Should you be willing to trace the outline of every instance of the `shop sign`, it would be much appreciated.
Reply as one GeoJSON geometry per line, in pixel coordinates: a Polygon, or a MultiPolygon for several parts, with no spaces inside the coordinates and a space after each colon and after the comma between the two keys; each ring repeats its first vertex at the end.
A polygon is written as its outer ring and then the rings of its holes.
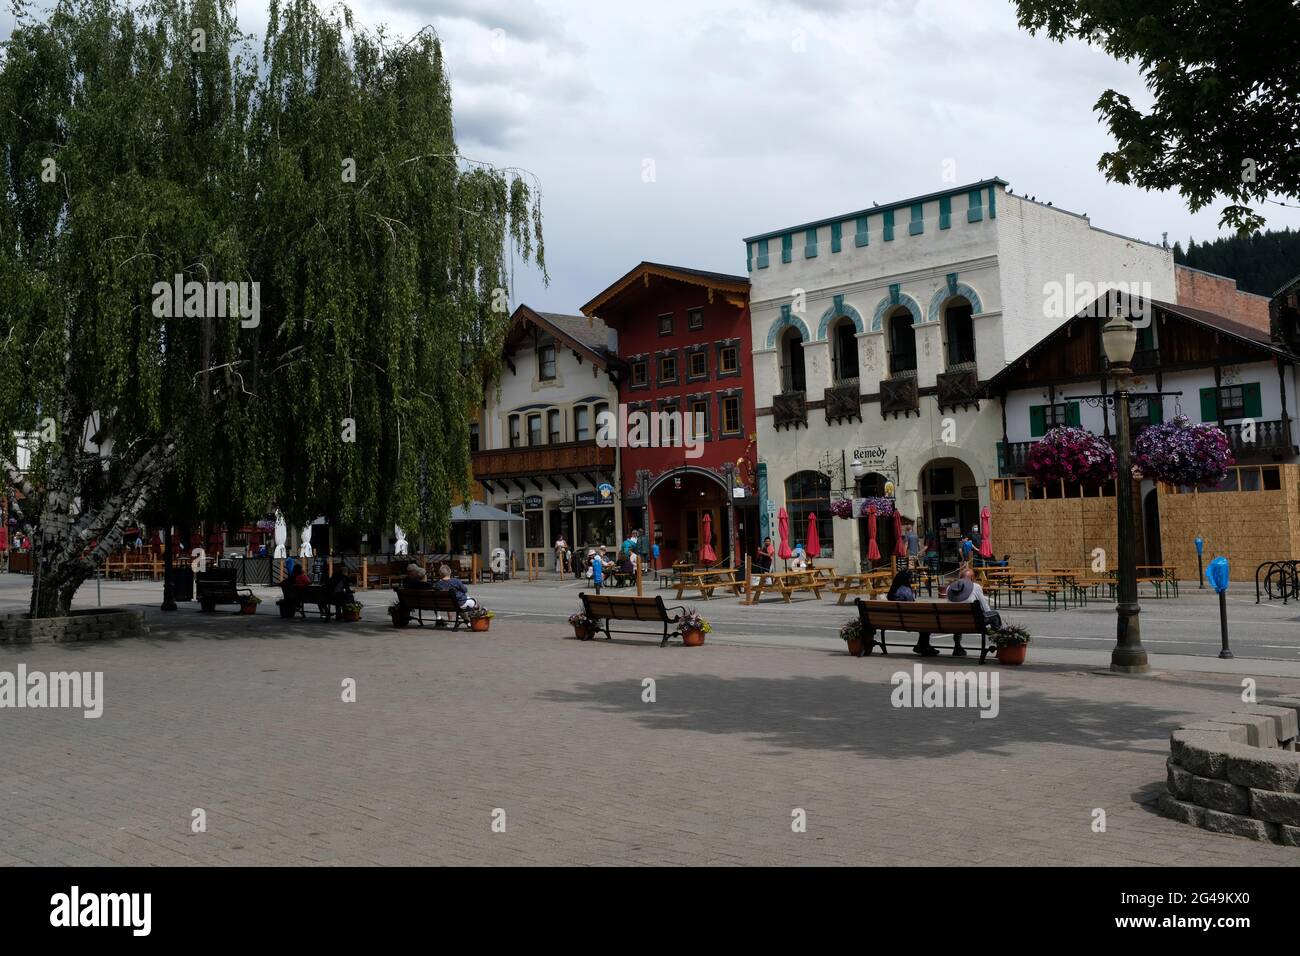
{"type": "Polygon", "coordinates": [[[597,492],[580,492],[575,497],[575,504],[579,507],[593,506],[597,504],[597,492]]]}
{"type": "Polygon", "coordinates": [[[530,495],[525,496],[524,503],[526,509],[541,509],[543,505],[543,499],[541,495],[530,495]]]}

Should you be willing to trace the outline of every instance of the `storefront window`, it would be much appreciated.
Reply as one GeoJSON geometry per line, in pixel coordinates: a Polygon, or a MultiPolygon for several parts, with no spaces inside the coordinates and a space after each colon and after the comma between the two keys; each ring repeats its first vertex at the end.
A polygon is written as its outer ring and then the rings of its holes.
{"type": "Polygon", "coordinates": [[[577,520],[577,542],[582,546],[601,545],[611,547],[616,546],[615,535],[614,509],[610,507],[579,508],[575,513],[577,520]]]}
{"type": "Polygon", "coordinates": [[[542,548],[546,546],[544,534],[544,512],[540,510],[529,510],[525,512],[526,530],[526,538],[525,547],[530,548],[542,548]]]}
{"type": "Polygon", "coordinates": [[[830,512],[830,479],[821,473],[813,471],[802,471],[786,480],[786,507],[790,522],[790,545],[792,549],[799,543],[806,544],[809,515],[817,515],[816,519],[821,557],[833,557],[831,517],[830,512]]]}

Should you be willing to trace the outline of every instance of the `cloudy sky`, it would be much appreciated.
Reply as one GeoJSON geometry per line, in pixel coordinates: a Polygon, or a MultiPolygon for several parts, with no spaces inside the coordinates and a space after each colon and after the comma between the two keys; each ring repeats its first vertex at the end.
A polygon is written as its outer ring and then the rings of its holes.
{"type": "MultiPolygon", "coordinates": [[[[431,23],[442,38],[451,69],[460,148],[469,157],[527,169],[541,181],[551,286],[544,288],[531,270],[517,270],[514,299],[550,311],[573,311],[642,259],[743,274],[743,236],[941,189],[944,160],[953,160],[958,183],[999,175],[1015,190],[1091,216],[1093,225],[1153,242],[1211,238],[1219,232],[1213,208],[1192,216],[1176,194],[1155,194],[1107,183],[1095,164],[1111,143],[1091,107],[1106,87],[1129,93],[1140,106],[1149,101],[1135,69],[1081,43],[1058,44],[1020,31],[1009,0],[532,0],[383,0],[355,6],[359,21],[408,35],[431,23]],[[648,160],[653,162],[654,182],[642,176],[648,160]]],[[[266,19],[264,0],[238,0],[244,28],[260,33],[266,19]]],[[[1269,206],[1269,225],[1300,227],[1300,210],[1269,206]]]]}

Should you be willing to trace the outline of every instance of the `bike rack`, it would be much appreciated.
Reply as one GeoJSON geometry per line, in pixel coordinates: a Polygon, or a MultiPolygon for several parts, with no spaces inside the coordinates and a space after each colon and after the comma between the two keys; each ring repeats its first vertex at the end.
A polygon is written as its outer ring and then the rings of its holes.
{"type": "Polygon", "coordinates": [[[1255,572],[1256,604],[1260,603],[1260,572],[1267,568],[1264,578],[1265,592],[1271,602],[1275,596],[1270,582],[1275,572],[1279,577],[1279,589],[1284,606],[1288,604],[1290,597],[1300,599],[1300,561],[1293,559],[1289,560],[1278,560],[1260,563],[1255,572]]]}

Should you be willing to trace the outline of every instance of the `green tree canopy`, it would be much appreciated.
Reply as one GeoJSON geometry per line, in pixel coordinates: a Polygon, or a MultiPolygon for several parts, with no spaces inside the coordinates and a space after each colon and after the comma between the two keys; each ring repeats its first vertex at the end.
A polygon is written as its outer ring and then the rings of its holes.
{"type": "Polygon", "coordinates": [[[468,492],[468,417],[497,368],[508,317],[509,256],[544,265],[538,191],[525,174],[468,162],[456,150],[451,93],[438,40],[428,28],[406,41],[357,28],[345,6],[324,15],[308,0],[273,1],[260,55],[236,24],[232,0],[60,0],[40,18],[21,10],[0,62],[0,289],[0,428],[44,434],[26,476],[4,462],[25,492],[24,512],[39,528],[34,613],[62,614],[80,582],[120,543],[122,530],[157,496],[163,474],[194,514],[233,519],[278,506],[294,524],[324,512],[369,526],[397,523],[434,538],[444,535],[453,497],[468,492]],[[216,307],[249,306],[237,316],[216,307]]]}
{"type": "Polygon", "coordinates": [[[1195,212],[1225,197],[1231,201],[1221,209],[1221,224],[1248,233],[1266,224],[1258,208],[1272,196],[1300,198],[1300,5],[1292,0],[1177,0],[1014,0],[1021,26],[1059,41],[1072,37],[1099,44],[1117,58],[1136,62],[1155,102],[1146,113],[1133,105],[1131,98],[1114,90],[1103,91],[1095,107],[1108,126],[1117,148],[1102,155],[1098,167],[1113,181],[1155,190],[1177,190],[1195,212]]]}

